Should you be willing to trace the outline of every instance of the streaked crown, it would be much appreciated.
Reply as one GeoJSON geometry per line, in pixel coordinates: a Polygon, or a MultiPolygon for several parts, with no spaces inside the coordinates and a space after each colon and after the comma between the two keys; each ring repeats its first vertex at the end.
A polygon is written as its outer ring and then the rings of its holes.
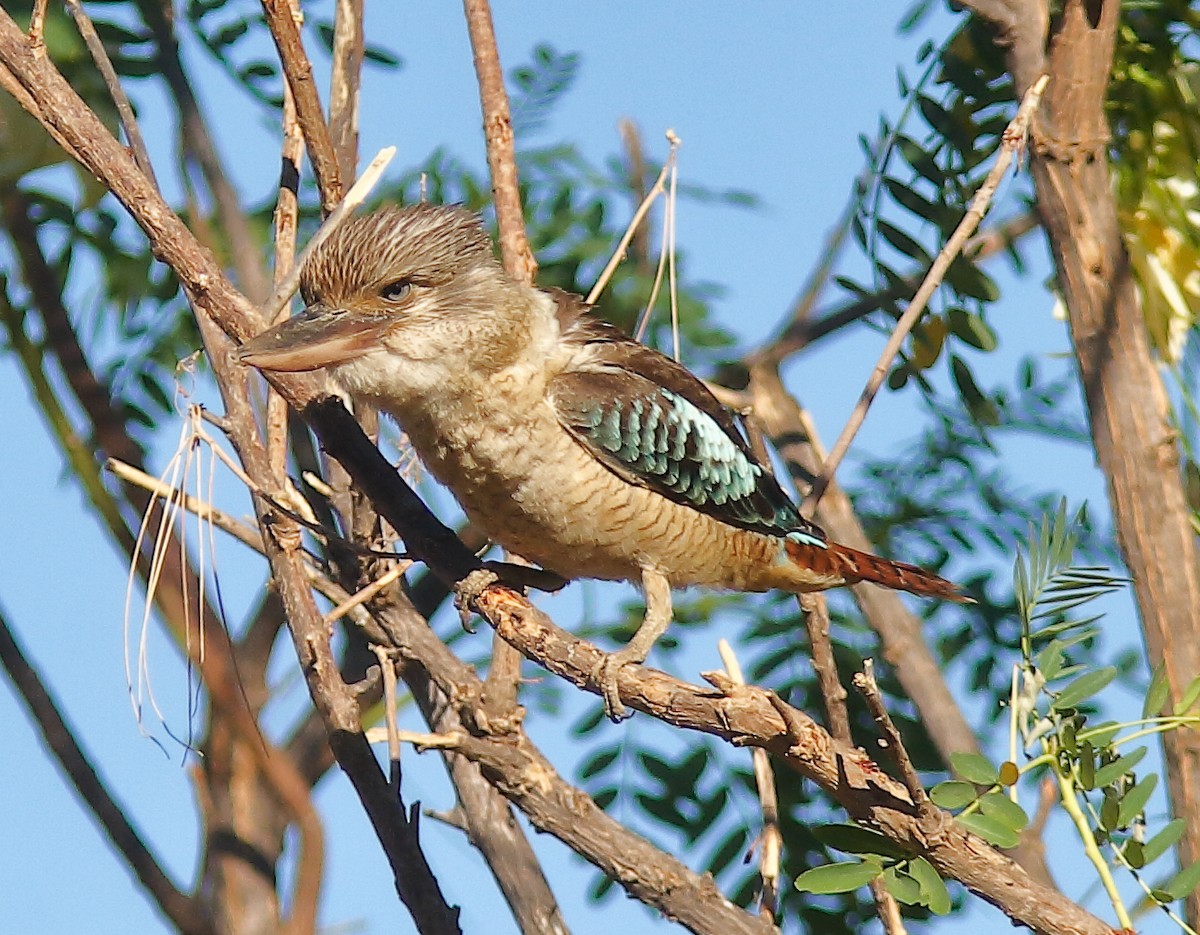
{"type": "Polygon", "coordinates": [[[496,266],[490,241],[478,215],[459,206],[424,204],[388,208],[346,220],[310,257],[301,272],[301,290],[306,306],[317,302],[336,304],[365,295],[374,295],[393,282],[408,281],[417,286],[437,287],[448,283],[467,270],[482,266],[496,266]]]}

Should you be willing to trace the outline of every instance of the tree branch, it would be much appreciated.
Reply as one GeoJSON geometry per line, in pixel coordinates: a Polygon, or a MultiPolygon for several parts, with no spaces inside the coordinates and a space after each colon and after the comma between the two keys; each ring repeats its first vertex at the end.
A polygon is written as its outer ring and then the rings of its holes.
{"type": "Polygon", "coordinates": [[[214,935],[215,929],[198,902],[178,889],[110,793],[66,722],[38,673],[25,656],[0,608],[0,660],[38,728],[45,744],[84,803],[160,910],[183,935],[214,935]]]}
{"type": "Polygon", "coordinates": [[[289,0],[261,0],[268,27],[277,47],[286,80],[294,98],[299,122],[303,131],[308,153],[316,178],[324,214],[331,212],[343,196],[345,187],[337,155],[324,114],[313,75],[311,62],[304,49],[298,23],[289,0]]]}

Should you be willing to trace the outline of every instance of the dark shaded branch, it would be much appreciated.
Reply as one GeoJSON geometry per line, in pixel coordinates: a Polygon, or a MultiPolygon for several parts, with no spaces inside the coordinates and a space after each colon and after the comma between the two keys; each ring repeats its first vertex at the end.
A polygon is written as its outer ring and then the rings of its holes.
{"type": "Polygon", "coordinates": [[[215,929],[198,902],[178,889],[110,793],[60,712],[57,704],[22,650],[4,614],[0,608],[0,659],[15,689],[24,702],[46,745],[81,799],[144,888],[173,926],[185,935],[213,935],[215,929]]]}

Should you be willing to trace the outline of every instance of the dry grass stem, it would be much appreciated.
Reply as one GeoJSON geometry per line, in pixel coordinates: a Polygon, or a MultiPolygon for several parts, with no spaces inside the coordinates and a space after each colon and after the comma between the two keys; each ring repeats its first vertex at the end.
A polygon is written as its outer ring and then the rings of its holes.
{"type": "MultiPolygon", "coordinates": [[[[766,749],[755,747],[752,751],[753,768],[762,812],[762,827],[758,837],[760,878],[762,883],[760,904],[761,914],[774,921],[778,902],[782,834],[780,829],[778,799],[774,776],[766,749]]],[[[745,679],[738,660],[730,644],[724,638],[718,641],[718,650],[729,678],[737,685],[745,685],[745,679]]]]}
{"type": "Polygon", "coordinates": [[[1002,136],[1000,149],[994,166],[973,198],[965,215],[935,260],[921,285],[898,322],[871,374],[856,406],[824,465],[804,505],[809,516],[819,502],[864,420],[867,412],[904,340],[920,318],[933,294],[946,272],[982,219],[1003,176],[1018,150],[1022,147],[1029,125],[1049,78],[1045,74],[1027,91],[1016,114],[1002,136]]]}
{"type": "MultiPolygon", "coordinates": [[[[178,738],[170,729],[155,696],[149,665],[149,643],[151,613],[164,569],[172,566],[168,556],[172,548],[185,549],[186,532],[184,499],[188,498],[183,489],[189,477],[195,476],[197,489],[194,502],[211,501],[215,461],[210,458],[208,497],[202,497],[199,489],[203,472],[200,435],[207,437],[201,426],[198,407],[193,407],[181,428],[180,439],[175,452],[155,484],[168,492],[164,499],[148,501],[137,532],[128,575],[123,614],[124,663],[129,698],[140,730],[144,732],[143,710],[147,704],[172,738],[191,749],[191,744],[178,738]],[[134,587],[138,579],[138,556],[142,554],[156,514],[158,518],[154,531],[145,581],[146,593],[139,624],[135,663],[131,656],[132,647],[131,626],[134,587]]],[[[182,575],[178,584],[183,608],[182,635],[186,656],[203,666],[205,658],[205,628],[192,619],[193,604],[189,590],[189,576],[182,575]],[[193,651],[193,626],[197,631],[198,643],[193,651]]],[[[212,518],[197,515],[201,526],[198,538],[200,545],[195,578],[197,591],[195,605],[199,616],[207,603],[206,552],[211,554],[212,518]],[[209,531],[209,550],[205,548],[204,527],[209,531]]],[[[192,700],[189,692],[189,724],[192,700]]]]}

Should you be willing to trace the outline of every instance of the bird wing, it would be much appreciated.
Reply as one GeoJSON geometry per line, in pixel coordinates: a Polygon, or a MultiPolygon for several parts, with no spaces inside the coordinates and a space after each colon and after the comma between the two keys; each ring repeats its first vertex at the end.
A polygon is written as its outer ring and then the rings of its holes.
{"type": "Polygon", "coordinates": [[[803,518],[768,470],[757,461],[729,413],[699,380],[673,360],[625,336],[618,329],[585,313],[578,298],[557,294],[563,343],[576,349],[570,363],[549,384],[549,398],[561,424],[594,457],[625,480],[653,490],[678,503],[692,507],[730,525],[818,546],[827,544],[823,531],[803,518]]]}

